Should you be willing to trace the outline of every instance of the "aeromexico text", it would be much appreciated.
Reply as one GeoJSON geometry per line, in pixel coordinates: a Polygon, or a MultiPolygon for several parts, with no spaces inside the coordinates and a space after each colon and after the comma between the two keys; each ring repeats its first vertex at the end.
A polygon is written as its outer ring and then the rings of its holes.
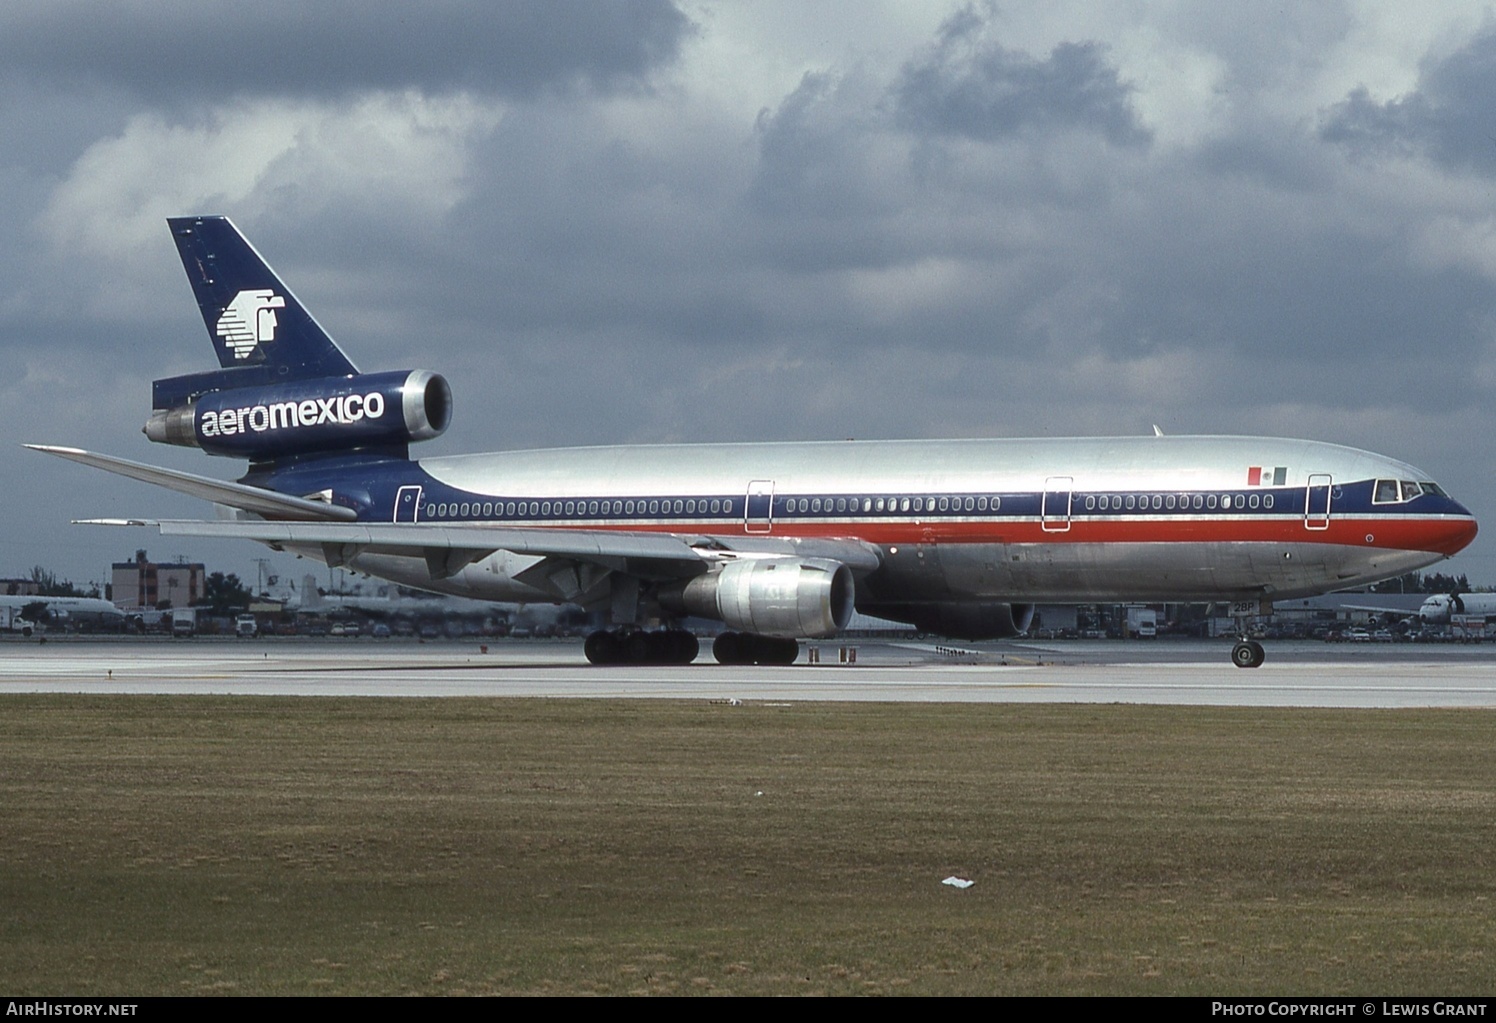
{"type": "Polygon", "coordinates": [[[226,408],[218,411],[206,410],[201,413],[198,428],[202,437],[209,438],[287,428],[315,426],[326,424],[348,425],[367,419],[379,419],[384,415],[386,407],[385,396],[378,392],[366,393],[256,405],[237,408],[226,408]]]}
{"type": "MultiPolygon", "coordinates": [[[[297,381],[261,387],[208,390],[194,401],[169,409],[157,408],[146,425],[145,433],[152,441],[197,447],[214,454],[257,458],[366,445],[396,446],[437,436],[447,427],[451,412],[450,388],[439,374],[412,370],[297,381]]],[[[206,386],[218,382],[217,374],[209,374],[202,381],[206,386]]]]}

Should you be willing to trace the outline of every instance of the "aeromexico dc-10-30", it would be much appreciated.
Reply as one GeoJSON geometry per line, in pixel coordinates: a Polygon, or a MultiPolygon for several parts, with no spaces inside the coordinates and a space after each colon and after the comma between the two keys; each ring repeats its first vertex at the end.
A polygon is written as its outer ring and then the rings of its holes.
{"type": "MultiPolygon", "coordinates": [[[[427,590],[497,601],[574,603],[606,615],[614,627],[591,634],[585,652],[594,663],[688,663],[699,654],[697,641],[678,624],[691,614],[726,624],[712,651],[722,663],[791,663],[801,638],[834,636],[855,610],[959,639],[998,638],[1025,632],[1035,603],[1151,601],[1227,602],[1240,621],[1270,611],[1271,601],[1353,587],[1423,568],[1460,551],[1477,535],[1472,514],[1412,465],[1369,452],[1305,440],[1209,436],[608,446],[411,459],[408,444],[440,435],[452,419],[452,393],[445,378],[427,371],[361,373],[226,217],[188,217],[168,221],[220,363],[220,369],[155,381],[147,437],[250,462],[240,482],[228,482],[70,448],[38,449],[215,502],[229,513],[217,521],[155,521],[166,535],[244,538],[427,590]]],[[[1231,653],[1239,667],[1261,665],[1263,648],[1243,635],[1231,653]]]]}

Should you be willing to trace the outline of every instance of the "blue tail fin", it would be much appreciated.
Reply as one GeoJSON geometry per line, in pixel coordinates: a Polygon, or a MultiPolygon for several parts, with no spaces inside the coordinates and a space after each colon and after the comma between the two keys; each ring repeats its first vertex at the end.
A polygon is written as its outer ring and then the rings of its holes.
{"type": "Polygon", "coordinates": [[[280,381],[351,375],[359,371],[227,217],[186,217],[167,220],[221,365],[226,370],[256,367],[268,368],[280,381]]]}

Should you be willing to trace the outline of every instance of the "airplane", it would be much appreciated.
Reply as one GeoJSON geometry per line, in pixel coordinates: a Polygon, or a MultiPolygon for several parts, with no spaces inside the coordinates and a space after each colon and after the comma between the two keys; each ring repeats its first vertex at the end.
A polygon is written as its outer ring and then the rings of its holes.
{"type": "Polygon", "coordinates": [[[22,616],[27,608],[38,604],[43,605],[52,620],[63,625],[75,623],[119,628],[125,623],[126,614],[109,601],[99,598],[26,595],[0,595],[0,619],[13,631],[21,631],[28,638],[37,623],[22,616]]]}
{"type": "Polygon", "coordinates": [[[69,447],[28,444],[34,449],[205,499],[220,506],[220,520],[91,520],[103,524],[156,526],[163,535],[246,539],[417,588],[492,601],[574,603],[604,615],[613,627],[590,634],[584,652],[592,663],[691,663],[701,651],[680,623],[689,615],[724,623],[711,651],[721,663],[790,664],[802,639],[834,636],[858,611],[958,639],[1003,638],[1025,633],[1036,603],[1225,602],[1240,627],[1231,662],[1246,669],[1264,663],[1264,647],[1246,635],[1247,619],[1270,612],[1272,599],[1308,596],[1397,576],[1439,562],[1469,545],[1478,530],[1473,515],[1417,467],[1371,452],[1308,440],[1215,436],[636,445],[533,450],[411,459],[408,445],[442,435],[452,420],[452,389],[444,377],[425,370],[361,373],[227,217],[195,216],[167,220],[221,368],[154,381],[148,439],[248,461],[248,472],[234,483],[69,447]]]}
{"type": "Polygon", "coordinates": [[[1465,615],[1488,616],[1496,615],[1496,593],[1452,593],[1429,596],[1421,605],[1417,615],[1427,624],[1448,624],[1454,615],[1465,615]]]}

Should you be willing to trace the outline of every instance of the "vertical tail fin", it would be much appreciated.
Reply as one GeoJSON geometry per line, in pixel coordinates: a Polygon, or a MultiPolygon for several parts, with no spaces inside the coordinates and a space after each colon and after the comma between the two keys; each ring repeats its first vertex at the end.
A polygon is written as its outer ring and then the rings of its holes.
{"type": "Polygon", "coordinates": [[[203,217],[168,218],[168,223],[223,370],[258,369],[265,375],[283,381],[350,375],[359,371],[227,217],[203,217]]]}

